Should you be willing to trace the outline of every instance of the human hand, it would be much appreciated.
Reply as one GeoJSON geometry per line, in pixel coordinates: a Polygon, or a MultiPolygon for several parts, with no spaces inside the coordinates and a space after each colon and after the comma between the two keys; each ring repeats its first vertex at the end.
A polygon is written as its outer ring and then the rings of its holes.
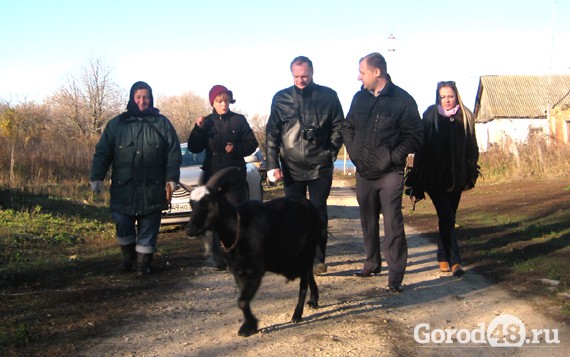
{"type": "Polygon", "coordinates": [[[414,160],[415,154],[411,153],[413,154],[408,154],[407,158],[406,159],[406,166],[409,168],[413,168],[414,164],[414,160]]]}
{"type": "Polygon", "coordinates": [[[101,193],[103,185],[103,181],[91,181],[90,183],[91,189],[94,193],[99,194],[101,193]]]}
{"type": "Polygon", "coordinates": [[[204,124],[204,120],[205,121],[203,116],[201,116],[196,119],[196,125],[201,128],[202,128],[204,124]]]}
{"type": "Polygon", "coordinates": [[[417,202],[421,200],[425,199],[425,193],[422,191],[417,192],[412,190],[410,195],[410,199],[416,202],[417,202]]]}
{"type": "Polygon", "coordinates": [[[176,182],[172,181],[168,181],[165,188],[166,190],[166,198],[168,203],[170,203],[172,198],[172,193],[178,188],[178,184],[176,182]]]}
{"type": "Polygon", "coordinates": [[[281,169],[277,168],[275,169],[269,170],[267,173],[268,178],[271,182],[275,182],[279,181],[283,179],[283,175],[281,169]]]}
{"type": "Polygon", "coordinates": [[[178,185],[176,182],[172,181],[168,181],[166,184],[167,190],[169,187],[171,191],[173,191],[177,190],[179,186],[178,185]]]}
{"type": "Polygon", "coordinates": [[[408,195],[412,204],[412,211],[414,211],[417,203],[422,200],[425,199],[425,195],[424,191],[418,190],[414,190],[413,188],[409,188],[405,190],[406,195],[408,195]]]}
{"type": "Polygon", "coordinates": [[[233,150],[234,146],[235,145],[231,142],[227,142],[226,145],[225,150],[227,154],[228,152],[228,154],[233,150]]]}

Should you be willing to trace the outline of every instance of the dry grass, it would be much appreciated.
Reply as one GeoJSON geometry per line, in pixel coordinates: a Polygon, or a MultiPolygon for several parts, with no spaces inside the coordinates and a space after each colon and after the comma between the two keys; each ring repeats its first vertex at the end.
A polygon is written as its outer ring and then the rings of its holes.
{"type": "Polygon", "coordinates": [[[555,143],[549,143],[541,137],[531,137],[528,143],[514,143],[506,147],[495,147],[488,151],[481,154],[479,161],[484,178],[488,181],[502,182],[527,178],[550,178],[563,177],[569,172],[570,166],[570,145],[563,145],[555,143]]]}
{"type": "MultiPolygon", "coordinates": [[[[14,155],[12,160],[9,150],[0,150],[0,186],[24,189],[26,187],[35,187],[49,185],[59,185],[69,183],[87,183],[96,140],[81,139],[46,135],[36,140],[25,140],[16,142],[14,148],[14,155]],[[13,176],[10,172],[10,164],[13,159],[13,176]]],[[[7,148],[12,146],[7,138],[0,137],[0,146],[7,148]]]]}

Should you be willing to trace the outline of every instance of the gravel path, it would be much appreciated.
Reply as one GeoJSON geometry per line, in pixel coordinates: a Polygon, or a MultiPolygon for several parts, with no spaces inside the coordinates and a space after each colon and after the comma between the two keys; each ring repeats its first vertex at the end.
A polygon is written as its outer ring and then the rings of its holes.
{"type": "MultiPolygon", "coordinates": [[[[361,268],[364,254],[357,206],[352,188],[334,187],[329,200],[330,234],[328,253],[328,273],[317,277],[321,298],[319,309],[306,308],[303,321],[298,324],[290,324],[298,289],[298,280],[287,283],[283,277],[267,273],[252,305],[252,310],[260,322],[260,333],[247,338],[238,337],[237,332],[243,318],[236,302],[238,292],[231,273],[215,271],[204,266],[190,270],[190,274],[182,275],[177,288],[166,294],[149,295],[147,301],[135,306],[132,318],[117,326],[108,326],[106,333],[87,342],[81,349],[84,356],[415,356],[566,356],[569,345],[569,327],[545,317],[535,310],[530,302],[515,298],[499,286],[491,283],[466,267],[467,274],[461,279],[439,273],[435,260],[435,244],[417,234],[412,228],[406,227],[409,249],[409,262],[403,293],[394,295],[386,292],[387,278],[385,273],[369,278],[354,277],[354,273],[361,268]],[[522,341],[532,337],[531,329],[550,329],[549,339],[557,328],[559,343],[546,344],[543,336],[520,347],[494,347],[480,341],[487,337],[480,333],[469,334],[472,330],[487,331],[486,327],[501,322],[513,322],[506,314],[519,318],[526,331],[522,341]],[[436,343],[445,329],[461,330],[449,338],[447,343],[436,343]],[[423,344],[414,340],[414,330],[418,324],[430,324],[418,330],[418,337],[425,340],[423,344]]],[[[515,324],[501,336],[495,328],[490,338],[514,342],[520,337],[520,325],[515,324]]]]}

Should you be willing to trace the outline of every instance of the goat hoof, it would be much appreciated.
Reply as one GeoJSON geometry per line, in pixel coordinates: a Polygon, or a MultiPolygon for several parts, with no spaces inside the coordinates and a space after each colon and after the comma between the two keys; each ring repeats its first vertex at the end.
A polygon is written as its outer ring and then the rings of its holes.
{"type": "Polygon", "coordinates": [[[300,323],[302,320],[302,316],[293,316],[292,320],[290,320],[294,323],[300,323]]]}
{"type": "Polygon", "coordinates": [[[256,329],[252,329],[245,326],[243,326],[239,329],[238,334],[239,336],[246,337],[250,336],[257,333],[259,331],[256,329]]]}
{"type": "Polygon", "coordinates": [[[318,303],[316,302],[310,301],[306,304],[310,307],[315,309],[318,308],[318,303]]]}
{"type": "Polygon", "coordinates": [[[247,337],[257,333],[258,331],[257,326],[257,322],[256,320],[252,322],[244,322],[240,328],[238,332],[238,335],[243,337],[247,337]]]}

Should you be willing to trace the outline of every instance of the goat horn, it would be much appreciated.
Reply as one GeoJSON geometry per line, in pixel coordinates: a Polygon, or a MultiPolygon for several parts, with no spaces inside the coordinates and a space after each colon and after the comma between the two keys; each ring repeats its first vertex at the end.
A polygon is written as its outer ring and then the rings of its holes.
{"type": "Polygon", "coordinates": [[[214,173],[208,180],[206,184],[207,187],[216,191],[218,191],[222,186],[226,186],[232,181],[230,176],[236,176],[240,171],[240,169],[236,167],[229,167],[220,170],[214,173]]]}

